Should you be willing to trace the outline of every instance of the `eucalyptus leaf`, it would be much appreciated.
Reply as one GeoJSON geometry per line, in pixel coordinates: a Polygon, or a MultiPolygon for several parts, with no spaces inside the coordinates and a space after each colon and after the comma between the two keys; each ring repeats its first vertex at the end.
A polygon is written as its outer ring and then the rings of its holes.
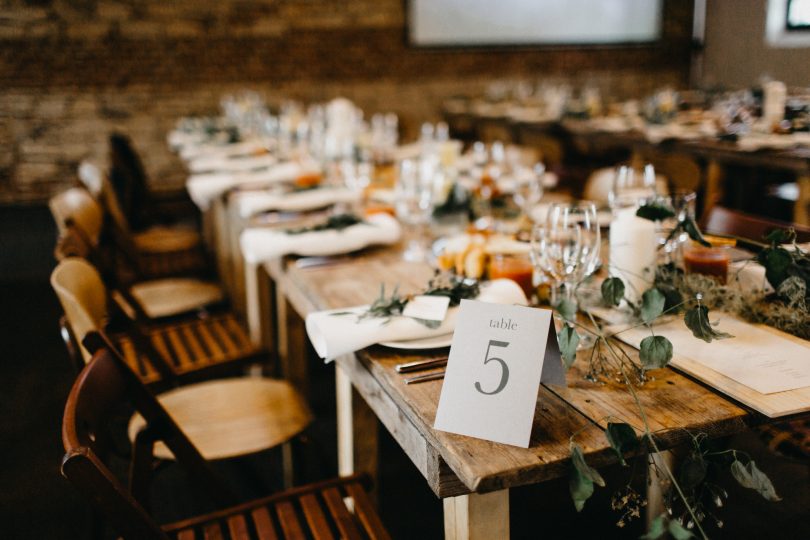
{"type": "Polygon", "coordinates": [[[636,216],[652,221],[660,221],[669,218],[675,217],[675,214],[673,210],[664,204],[653,202],[655,203],[650,203],[640,206],[636,212],[636,216]]]}
{"type": "Polygon", "coordinates": [[[605,482],[598,471],[587,464],[585,460],[583,452],[580,446],[575,443],[571,443],[570,447],[572,456],[571,454],[572,463],[576,469],[584,476],[601,487],[605,487],[605,482]]]}
{"type": "Polygon", "coordinates": [[[725,339],[735,337],[730,334],[716,331],[709,321],[708,314],[708,308],[703,305],[699,304],[685,313],[684,320],[685,324],[692,332],[695,337],[703,340],[710,344],[712,340],[725,339]]]}
{"type": "Polygon", "coordinates": [[[779,287],[783,281],[789,277],[789,271],[794,262],[792,254],[786,250],[780,247],[772,247],[762,250],[757,256],[757,260],[766,270],[766,277],[768,281],[775,289],[779,287]]]}
{"type": "Polygon", "coordinates": [[[617,277],[610,277],[603,281],[601,288],[601,293],[603,301],[610,306],[618,306],[624,297],[625,290],[625,286],[622,280],[617,277]]]}
{"type": "Polygon", "coordinates": [[[764,499],[774,502],[780,501],[781,497],[778,496],[772,483],[768,477],[756,467],[754,460],[749,461],[747,465],[743,465],[739,460],[735,460],[731,465],[731,471],[732,475],[740,485],[747,488],[756,490],[764,499]]]}
{"type": "Polygon", "coordinates": [[[430,329],[436,329],[440,327],[443,321],[423,319],[421,318],[412,317],[412,319],[430,329]]]}
{"type": "Polygon", "coordinates": [[[691,239],[697,242],[706,247],[711,247],[711,245],[704,237],[697,224],[692,217],[687,217],[682,223],[682,227],[691,239]]]}
{"type": "Polygon", "coordinates": [[[663,368],[669,363],[673,355],[673,345],[665,336],[649,336],[643,339],[640,344],[640,359],[645,370],[663,368]]]}
{"type": "Polygon", "coordinates": [[[592,496],[594,489],[594,483],[590,479],[586,477],[577,469],[573,468],[571,471],[569,479],[569,490],[575,507],[578,513],[584,508],[585,502],[592,496]]]}
{"type": "Polygon", "coordinates": [[[571,325],[565,324],[558,333],[557,337],[559,346],[563,360],[566,369],[570,368],[576,358],[577,347],[580,341],[580,337],[571,325]]]}
{"type": "Polygon", "coordinates": [[[789,228],[787,229],[774,229],[765,235],[764,239],[773,245],[790,243],[794,242],[796,238],[795,229],[789,228]]]}
{"type": "Polygon", "coordinates": [[[575,302],[571,300],[563,298],[553,308],[567,321],[571,321],[575,319],[577,310],[577,306],[575,302]]]}
{"type": "Polygon", "coordinates": [[[644,292],[642,296],[642,301],[640,311],[641,317],[644,322],[648,324],[655,320],[657,318],[663,313],[666,300],[665,296],[655,287],[644,292]]]}
{"type": "Polygon", "coordinates": [[[624,458],[624,454],[633,450],[639,446],[640,442],[632,426],[626,423],[617,423],[609,422],[605,434],[607,439],[613,449],[617,454],[622,465],[627,466],[626,462],[624,458]]]}
{"type": "Polygon", "coordinates": [[[684,490],[690,490],[694,489],[704,481],[709,466],[701,454],[693,454],[683,462],[679,470],[679,483],[684,490]]]}
{"type": "Polygon", "coordinates": [[[668,313],[675,313],[675,306],[680,306],[683,302],[683,295],[675,286],[662,283],[656,283],[656,289],[664,295],[665,299],[664,311],[668,313]]]}
{"type": "Polygon", "coordinates": [[[693,537],[693,533],[684,527],[679,521],[675,520],[670,520],[668,524],[667,529],[670,535],[676,540],[687,540],[693,537]]]}
{"type": "Polygon", "coordinates": [[[660,538],[664,535],[666,531],[664,514],[661,514],[652,521],[646,534],[640,537],[643,540],[656,540],[660,538]]]}

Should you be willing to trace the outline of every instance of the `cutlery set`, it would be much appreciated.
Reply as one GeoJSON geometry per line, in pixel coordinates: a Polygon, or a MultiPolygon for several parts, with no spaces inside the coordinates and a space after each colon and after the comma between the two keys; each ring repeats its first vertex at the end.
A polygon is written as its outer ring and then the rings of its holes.
{"type": "MultiPolygon", "coordinates": [[[[405,374],[446,366],[448,360],[448,356],[440,356],[407,363],[399,364],[395,366],[396,373],[405,374]]],[[[433,372],[404,378],[405,384],[413,384],[435,380],[444,378],[445,370],[433,372]]]]}

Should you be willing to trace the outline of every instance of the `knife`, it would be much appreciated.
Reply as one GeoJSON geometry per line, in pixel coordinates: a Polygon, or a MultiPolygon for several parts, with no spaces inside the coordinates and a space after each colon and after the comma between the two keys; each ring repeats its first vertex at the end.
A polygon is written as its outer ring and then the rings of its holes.
{"type": "Polygon", "coordinates": [[[437,357],[406,363],[399,364],[395,366],[396,373],[407,373],[443,366],[447,364],[448,358],[446,355],[441,357],[437,357]]]}
{"type": "Polygon", "coordinates": [[[434,380],[443,379],[445,375],[445,369],[440,371],[411,377],[404,379],[405,384],[414,384],[434,380]]]}

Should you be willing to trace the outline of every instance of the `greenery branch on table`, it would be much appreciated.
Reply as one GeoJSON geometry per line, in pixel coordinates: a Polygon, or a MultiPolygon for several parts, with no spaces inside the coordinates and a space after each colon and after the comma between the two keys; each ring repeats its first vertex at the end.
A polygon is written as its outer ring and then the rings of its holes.
{"type": "MultiPolygon", "coordinates": [[[[592,326],[583,325],[576,321],[577,305],[570,302],[562,302],[554,307],[566,321],[557,335],[565,366],[569,369],[575,360],[580,338],[578,331],[591,333],[595,339],[588,358],[587,379],[596,382],[607,376],[626,387],[633,397],[643,423],[639,428],[615,418],[607,418],[605,437],[618,456],[621,464],[627,466],[626,455],[644,451],[661,484],[666,512],[655,518],[643,538],[656,539],[668,534],[677,539],[691,538],[696,535],[708,539],[703,523],[709,518],[719,528],[724,524],[713,512],[723,506],[728,494],[713,478],[725,467],[741,486],[755,490],[768,501],[780,500],[770,480],[747,454],[738,450],[713,451],[706,435],[689,433],[691,444],[688,455],[674,472],[663,459],[653,457],[661,452],[635,389],[646,381],[649,370],[666,367],[674,355],[673,345],[666,337],[655,333],[654,323],[663,317],[682,313],[684,323],[696,338],[707,342],[734,337],[717,328],[710,320],[710,306],[734,312],[756,322],[779,322],[777,326],[801,336],[799,329],[807,320],[807,283],[810,276],[810,257],[796,245],[793,231],[772,232],[767,239],[770,245],[755,257],[765,267],[767,278],[776,291],[770,299],[753,302],[743,300],[744,294],[705,276],[688,275],[670,265],[659,266],[653,287],[643,293],[639,303],[626,299],[624,282],[616,277],[605,279],[600,288],[603,307],[616,308],[626,303],[634,321],[629,328],[612,332],[600,325],[590,311],[584,310],[592,326]],[[619,333],[641,326],[647,327],[651,333],[640,342],[638,363],[614,341],[619,333]],[[794,242],[793,249],[787,250],[780,246],[787,242],[794,242]]],[[[575,443],[576,433],[570,439],[572,465],[569,488],[576,510],[580,511],[597,487],[607,485],[601,475],[585,461],[583,450],[575,443]]],[[[612,508],[622,513],[618,527],[639,516],[646,501],[628,484],[612,498],[612,508]]],[[[698,242],[706,242],[694,221],[687,220],[676,227],[698,242]]],[[[672,217],[661,210],[647,208],[639,214],[650,219],[672,217]]]]}
{"type": "Polygon", "coordinates": [[[364,220],[352,214],[337,214],[329,217],[326,221],[310,226],[288,229],[285,232],[290,235],[295,235],[313,232],[318,232],[328,230],[334,230],[341,231],[351,226],[364,223],[364,220]]]}
{"type": "MultiPolygon", "coordinates": [[[[418,294],[424,296],[445,296],[450,298],[449,306],[454,307],[459,305],[462,299],[471,299],[477,297],[480,291],[478,280],[462,278],[452,274],[437,272],[429,282],[425,290],[418,294]]],[[[380,318],[384,320],[383,324],[387,324],[394,316],[401,316],[406,305],[415,295],[400,296],[397,285],[390,296],[386,296],[384,282],[380,289],[380,295],[366,310],[358,314],[353,312],[337,312],[332,314],[336,316],[347,315],[357,315],[358,321],[370,318],[380,318]]],[[[432,329],[439,328],[441,321],[414,318],[412,319],[432,329]]]]}

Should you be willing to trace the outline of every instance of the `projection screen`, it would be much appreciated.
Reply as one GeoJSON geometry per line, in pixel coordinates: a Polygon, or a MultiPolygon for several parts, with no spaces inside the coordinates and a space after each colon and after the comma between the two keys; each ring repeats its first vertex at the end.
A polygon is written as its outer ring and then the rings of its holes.
{"type": "Polygon", "coordinates": [[[411,44],[418,46],[453,46],[614,44],[651,42],[660,38],[662,0],[409,0],[409,37],[411,44]]]}

